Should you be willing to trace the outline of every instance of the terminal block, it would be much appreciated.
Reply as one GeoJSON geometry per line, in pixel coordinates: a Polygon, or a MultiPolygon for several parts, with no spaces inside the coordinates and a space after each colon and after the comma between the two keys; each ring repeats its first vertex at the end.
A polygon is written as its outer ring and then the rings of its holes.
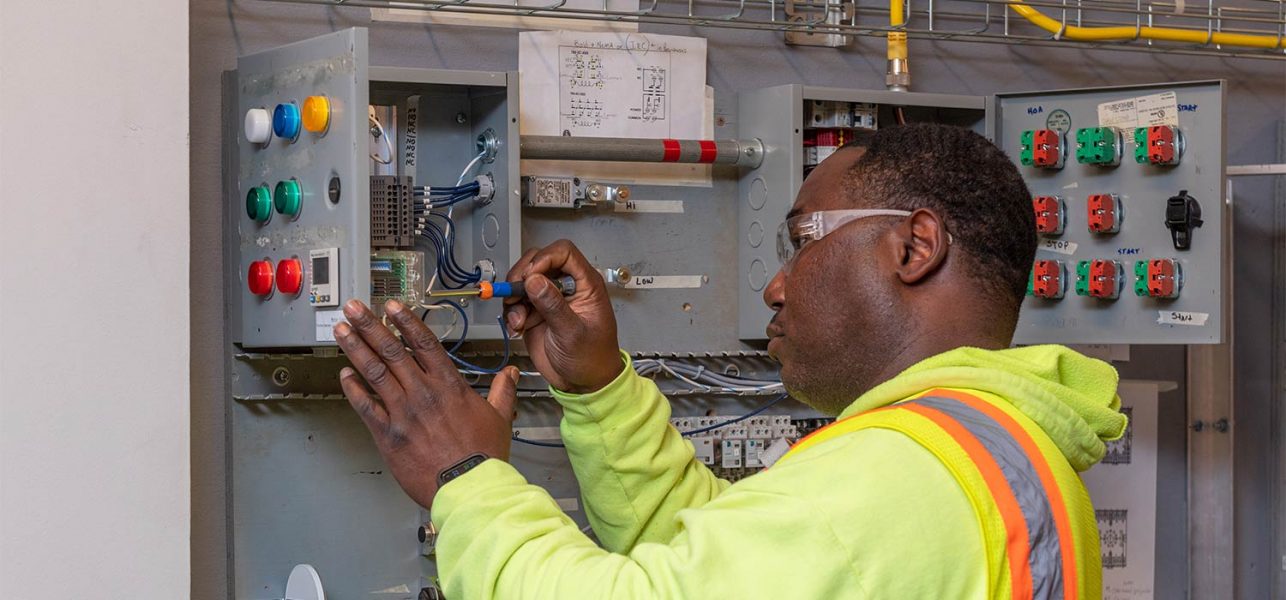
{"type": "Polygon", "coordinates": [[[1021,136],[1021,145],[1020,162],[1025,166],[1031,166],[1047,169],[1060,169],[1064,166],[1065,153],[1065,140],[1057,131],[1049,129],[1025,130],[1021,136]]]}
{"type": "Polygon", "coordinates": [[[1115,194],[1093,194],[1088,197],[1087,204],[1087,220],[1089,232],[1103,234],[1113,234],[1120,231],[1123,216],[1119,197],[1115,194]]]}
{"type": "Polygon", "coordinates": [[[1137,296],[1164,299],[1178,298],[1184,281],[1180,263],[1174,259],[1152,259],[1139,261],[1134,264],[1135,280],[1135,292],[1137,296]]]}
{"type": "Polygon", "coordinates": [[[1041,234],[1055,236],[1062,234],[1064,230],[1065,220],[1065,204],[1062,198],[1057,196],[1034,196],[1032,202],[1035,216],[1037,233],[1041,234]]]}
{"type": "Polygon", "coordinates": [[[412,178],[408,176],[370,176],[370,239],[372,248],[408,248],[414,246],[416,238],[414,199],[412,178]]]}
{"type": "Polygon", "coordinates": [[[1135,154],[1135,161],[1140,164],[1149,164],[1159,166],[1171,166],[1179,164],[1184,148],[1184,139],[1180,128],[1172,126],[1161,125],[1149,127],[1139,127],[1134,130],[1135,154]]]}
{"type": "Polygon", "coordinates": [[[1114,127],[1096,127],[1092,128],[1081,128],[1076,131],[1076,158],[1079,163],[1101,166],[1115,166],[1120,164],[1122,153],[1123,142],[1120,130],[1114,127]]]}
{"type": "Polygon", "coordinates": [[[1065,271],[1063,262],[1058,260],[1037,260],[1034,264],[1029,289],[1030,295],[1047,300],[1058,300],[1063,298],[1065,290],[1065,271]]]}
{"type": "Polygon", "coordinates": [[[1123,280],[1123,269],[1119,261],[1095,259],[1077,262],[1077,272],[1076,293],[1081,296],[1086,296],[1106,300],[1114,300],[1119,297],[1123,280]]]}

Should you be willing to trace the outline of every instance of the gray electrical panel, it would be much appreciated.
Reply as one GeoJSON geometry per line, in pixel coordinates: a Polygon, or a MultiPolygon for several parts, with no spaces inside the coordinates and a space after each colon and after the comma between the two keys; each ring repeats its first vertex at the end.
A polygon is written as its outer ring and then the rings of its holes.
{"type": "Polygon", "coordinates": [[[1223,84],[1214,81],[999,95],[994,99],[994,141],[1015,159],[1032,193],[1039,227],[1045,219],[1032,282],[1015,336],[1015,343],[1201,344],[1223,341],[1227,206],[1225,202],[1223,84]]]}
{"type": "MultiPolygon", "coordinates": [[[[239,58],[236,76],[238,118],[229,120],[228,136],[236,135],[238,180],[225,206],[237,214],[232,234],[239,276],[227,282],[236,342],[248,349],[333,346],[332,326],[341,318],[341,305],[349,299],[371,301],[371,249],[419,250],[436,259],[432,244],[415,229],[435,228],[454,236],[455,258],[464,269],[494,276],[499,265],[510,265],[519,255],[518,107],[516,74],[372,67],[368,65],[367,31],[351,29],[239,58]],[[389,182],[450,187],[475,181],[476,177],[486,177],[493,191],[487,196],[452,205],[449,222],[439,216],[419,225],[406,223],[406,190],[389,182]],[[397,173],[371,179],[372,165],[383,162],[397,173]],[[375,106],[399,118],[376,126],[375,106]],[[371,214],[373,184],[381,212],[371,214]],[[372,239],[372,220],[380,230],[372,239]]],[[[500,339],[497,303],[463,303],[471,339],[500,339]]],[[[442,334],[456,317],[452,311],[436,311],[425,318],[442,334]]],[[[420,280],[427,280],[435,269],[429,264],[420,280]]]]}
{"type": "Polygon", "coordinates": [[[738,336],[744,340],[766,340],[765,328],[773,315],[762,299],[762,292],[781,266],[776,254],[775,233],[791,207],[808,169],[822,160],[832,151],[864,130],[895,125],[899,122],[936,122],[964,126],[984,134],[988,107],[986,97],[824,88],[799,85],[784,85],[744,93],[739,96],[740,137],[761,139],[766,153],[760,168],[741,171],[738,190],[738,336]]]}

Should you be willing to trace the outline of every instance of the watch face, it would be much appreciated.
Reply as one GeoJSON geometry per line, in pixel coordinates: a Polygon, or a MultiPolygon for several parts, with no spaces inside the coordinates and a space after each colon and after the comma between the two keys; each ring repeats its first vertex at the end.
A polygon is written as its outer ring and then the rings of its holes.
{"type": "Polygon", "coordinates": [[[438,479],[440,485],[444,484],[462,475],[470,470],[486,461],[488,457],[482,454],[475,454],[445,469],[439,474],[438,479]]]}

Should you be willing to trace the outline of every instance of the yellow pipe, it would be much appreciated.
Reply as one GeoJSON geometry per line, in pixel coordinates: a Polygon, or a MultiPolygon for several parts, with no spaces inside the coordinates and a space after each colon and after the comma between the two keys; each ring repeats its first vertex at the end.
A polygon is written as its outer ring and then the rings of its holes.
{"type": "MultiPolygon", "coordinates": [[[[903,30],[890,30],[887,34],[887,59],[888,69],[886,75],[886,85],[890,90],[899,91],[908,91],[910,84],[910,79],[907,43],[907,33],[903,30]]],[[[903,28],[906,22],[904,6],[904,0],[890,0],[890,25],[891,29],[903,28]]]]}
{"type": "MultiPolygon", "coordinates": [[[[1056,35],[1060,39],[1080,41],[1125,41],[1137,39],[1191,43],[1200,45],[1211,44],[1271,49],[1286,48],[1286,37],[1279,38],[1275,35],[1264,35],[1218,32],[1208,32],[1191,29],[1143,26],[1083,27],[1063,24],[1019,0],[1010,0],[1010,8],[1037,26],[1056,35]]],[[[897,6],[900,15],[901,0],[892,0],[892,4],[897,6]]],[[[891,58],[893,52],[891,31],[889,53],[891,58]]]]}
{"type": "MultiPolygon", "coordinates": [[[[887,60],[907,59],[907,34],[903,31],[889,31],[887,35],[887,60]]],[[[890,27],[895,28],[905,26],[904,0],[890,0],[890,27]]]]}

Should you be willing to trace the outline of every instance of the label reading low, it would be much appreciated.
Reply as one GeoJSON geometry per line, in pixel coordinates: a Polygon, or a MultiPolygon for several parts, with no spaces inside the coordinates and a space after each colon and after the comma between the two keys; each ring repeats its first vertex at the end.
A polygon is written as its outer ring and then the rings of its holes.
{"type": "Polygon", "coordinates": [[[1076,251],[1078,247],[1077,243],[1064,240],[1056,240],[1046,239],[1041,242],[1039,249],[1065,255],[1073,255],[1076,251]]]}
{"type": "Polygon", "coordinates": [[[1159,324],[1194,326],[1204,326],[1209,318],[1209,313],[1173,311],[1160,310],[1157,322],[1159,324]]]}
{"type": "Polygon", "coordinates": [[[703,277],[699,275],[686,276],[672,275],[634,275],[622,285],[627,289],[677,289],[698,288],[702,286],[703,277]]]}
{"type": "Polygon", "coordinates": [[[315,312],[315,339],[319,342],[335,342],[333,327],[339,323],[345,320],[343,315],[342,310],[324,310],[315,312]]]}

